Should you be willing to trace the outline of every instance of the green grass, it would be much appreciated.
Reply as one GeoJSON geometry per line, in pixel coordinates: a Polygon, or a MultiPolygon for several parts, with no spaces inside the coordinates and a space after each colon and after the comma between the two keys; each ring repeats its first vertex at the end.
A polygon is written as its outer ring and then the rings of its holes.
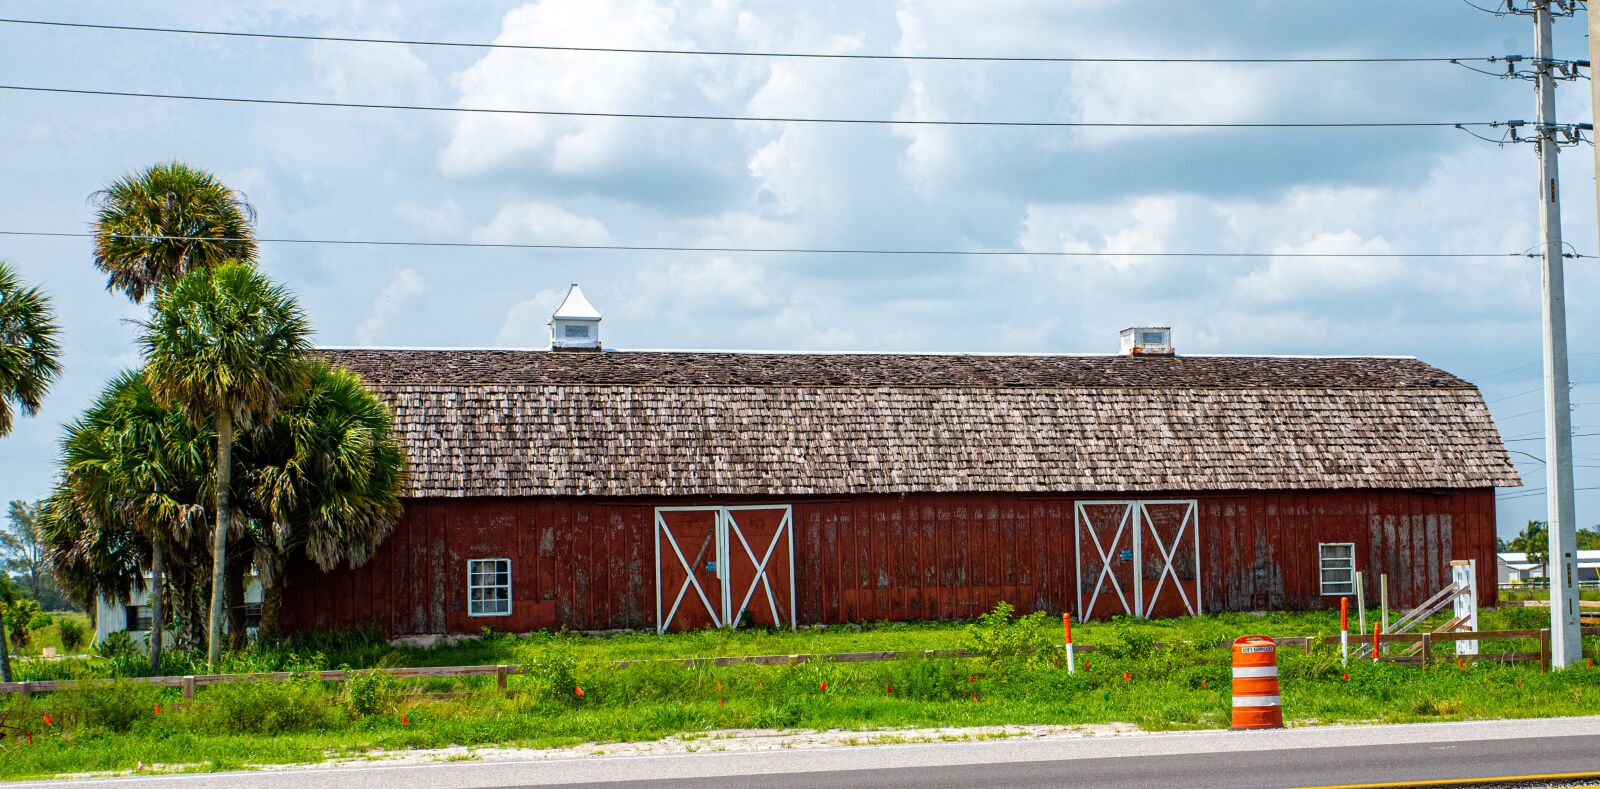
{"type": "MultiPolygon", "coordinates": [[[[1549,591],[1547,587],[1529,587],[1527,588],[1503,588],[1499,590],[1499,599],[1509,601],[1536,600],[1549,600],[1549,591]]],[[[1579,590],[1580,599],[1593,601],[1600,600],[1600,589],[1584,587],[1579,590]]]]}
{"type": "Polygon", "coordinates": [[[75,619],[81,623],[89,636],[93,637],[93,629],[89,622],[87,614],[80,612],[51,612],[52,623],[46,627],[30,632],[30,643],[18,653],[22,656],[35,656],[40,655],[45,647],[51,647],[57,650],[58,654],[62,653],[58,622],[64,619],[75,619]]]}
{"type": "MultiPolygon", "coordinates": [[[[1127,621],[1074,626],[1075,641],[1104,648],[1081,656],[1077,674],[1061,666],[1059,619],[1036,617],[969,628],[964,624],[899,624],[778,632],[720,632],[671,635],[489,637],[433,649],[395,649],[350,636],[298,642],[296,659],[308,663],[366,665],[517,663],[529,673],[512,677],[508,694],[495,692],[492,679],[419,681],[402,690],[462,693],[456,700],[430,701],[373,685],[358,701],[342,699],[340,686],[313,682],[249,683],[200,689],[198,704],[179,710],[177,691],[127,683],[0,701],[0,716],[36,729],[33,745],[15,737],[0,741],[0,778],[24,778],[71,772],[132,769],[139,762],[193,769],[221,769],[362,755],[372,750],[486,745],[543,746],[650,740],[669,735],[744,728],[868,730],[905,727],[1128,722],[1151,730],[1226,727],[1229,714],[1229,651],[1177,642],[1218,643],[1252,632],[1279,636],[1331,634],[1338,623],[1334,613],[1232,614],[1156,622],[1127,621]],[[608,660],[670,657],[960,648],[1021,652],[1024,656],[841,664],[818,661],[789,666],[690,667],[664,662],[618,670],[608,660]],[[1173,641],[1174,648],[1154,648],[1152,640],[1173,641]]],[[[1541,674],[1535,666],[1444,663],[1427,668],[1363,662],[1341,668],[1336,647],[1319,647],[1310,655],[1287,649],[1281,657],[1284,710],[1290,723],[1383,722],[1592,714],[1600,712],[1600,668],[1541,674]]],[[[1483,614],[1483,629],[1538,627],[1545,621],[1543,610],[1509,608],[1483,614]]],[[[1534,648],[1525,642],[1483,645],[1485,651],[1534,648]]],[[[274,652],[259,650],[233,659],[267,661],[274,652]]]]}

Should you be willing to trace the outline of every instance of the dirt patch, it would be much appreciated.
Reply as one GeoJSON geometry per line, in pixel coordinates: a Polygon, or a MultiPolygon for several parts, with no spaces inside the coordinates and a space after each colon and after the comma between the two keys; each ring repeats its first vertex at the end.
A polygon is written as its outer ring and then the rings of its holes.
{"type": "Polygon", "coordinates": [[[293,769],[303,766],[326,767],[379,763],[390,764],[421,764],[452,761],[519,761],[568,759],[601,756],[655,756],[704,752],[749,752],[779,750],[803,750],[838,747],[1006,739],[1040,739],[1119,736],[1141,731],[1131,723],[1085,726],[1017,725],[956,728],[925,728],[858,731],[834,730],[823,731],[799,730],[736,729],[675,736],[656,741],[627,743],[590,743],[549,749],[451,746],[446,748],[399,751],[374,751],[363,756],[336,759],[313,765],[262,766],[262,770],[293,769]]]}

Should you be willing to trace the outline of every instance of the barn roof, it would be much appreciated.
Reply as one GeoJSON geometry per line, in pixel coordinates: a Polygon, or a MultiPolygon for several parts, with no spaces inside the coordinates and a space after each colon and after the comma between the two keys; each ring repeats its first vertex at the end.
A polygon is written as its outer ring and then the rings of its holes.
{"type": "Polygon", "coordinates": [[[325,349],[320,353],[357,371],[391,406],[412,458],[412,495],[424,497],[572,495],[774,495],[936,492],[1078,492],[1378,488],[1475,488],[1521,484],[1479,393],[1470,383],[1412,358],[1183,357],[662,352],[563,353],[495,350],[325,349]]]}

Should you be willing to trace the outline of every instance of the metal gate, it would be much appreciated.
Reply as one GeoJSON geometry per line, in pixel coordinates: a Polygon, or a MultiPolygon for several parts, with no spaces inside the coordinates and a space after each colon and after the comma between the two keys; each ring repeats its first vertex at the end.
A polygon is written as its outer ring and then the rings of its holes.
{"type": "Polygon", "coordinates": [[[794,604],[794,570],[792,508],[788,505],[661,507],[655,510],[657,632],[715,627],[737,627],[748,613],[751,624],[794,628],[798,624],[794,604]]]}
{"type": "Polygon", "coordinates": [[[1080,501],[1075,504],[1075,526],[1078,614],[1081,620],[1123,614],[1150,618],[1201,613],[1198,509],[1196,500],[1124,500],[1120,501],[1080,501]]]}

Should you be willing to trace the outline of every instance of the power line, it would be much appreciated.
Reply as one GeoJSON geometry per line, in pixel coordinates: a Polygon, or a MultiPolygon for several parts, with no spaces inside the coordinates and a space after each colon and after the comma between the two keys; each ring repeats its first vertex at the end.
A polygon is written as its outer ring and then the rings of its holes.
{"type": "Polygon", "coordinates": [[[1504,396],[1486,401],[1486,404],[1490,404],[1516,398],[1543,391],[1542,387],[1521,392],[1511,395],[1504,396]]]}
{"type": "Polygon", "coordinates": [[[1024,63],[1222,64],[1332,64],[1493,62],[1491,57],[1401,57],[1379,56],[1329,57],[1161,57],[914,55],[682,49],[519,44],[269,33],[19,19],[0,19],[0,23],[65,28],[291,41],[396,45],[450,48],[616,54],[881,61],[934,61],[1024,63]]]}
{"type": "Polygon", "coordinates": [[[1539,414],[1543,412],[1543,408],[1541,408],[1508,416],[1498,417],[1494,421],[1507,420],[1534,414],[1539,414]]]}
{"type": "MultiPolygon", "coordinates": [[[[1544,496],[1547,491],[1543,488],[1532,490],[1518,490],[1509,495],[1504,494],[1496,496],[1496,500],[1504,501],[1544,496]]],[[[1600,490],[1600,486],[1573,487],[1572,490],[1577,491],[1600,490]]]]}
{"type": "MultiPolygon", "coordinates": [[[[1472,380],[1483,380],[1500,376],[1532,367],[1539,366],[1543,362],[1535,361],[1489,374],[1480,376],[1473,377],[1472,380]]],[[[1579,357],[1586,356],[1600,356],[1600,353],[1592,352],[1582,353],[1569,354],[1569,356],[1579,357]]]]}
{"type": "MultiPolygon", "coordinates": [[[[1527,257],[1524,253],[1414,253],[1242,252],[1220,251],[1170,252],[1126,252],[921,249],[789,247],[754,247],[663,245],[587,244],[442,241],[417,241],[260,237],[252,239],[258,243],[396,247],[614,251],[849,255],[1097,258],[1267,258],[1328,259],[1351,258],[1378,259],[1473,259],[1504,257],[1527,257]]],[[[60,238],[94,238],[94,233],[0,230],[0,236],[60,238]]],[[[123,234],[114,237],[138,240],[171,241],[236,241],[241,239],[184,236],[123,234]]]]}
{"type": "Polygon", "coordinates": [[[619,119],[766,122],[774,123],[919,126],[1066,128],[1295,129],[1457,128],[1495,126],[1495,122],[1384,121],[1380,122],[1112,122],[1012,120],[946,120],[841,118],[579,111],[570,111],[401,104],[389,104],[215,96],[11,85],[0,85],[0,90],[23,92],[260,105],[528,116],[619,119]]]}

